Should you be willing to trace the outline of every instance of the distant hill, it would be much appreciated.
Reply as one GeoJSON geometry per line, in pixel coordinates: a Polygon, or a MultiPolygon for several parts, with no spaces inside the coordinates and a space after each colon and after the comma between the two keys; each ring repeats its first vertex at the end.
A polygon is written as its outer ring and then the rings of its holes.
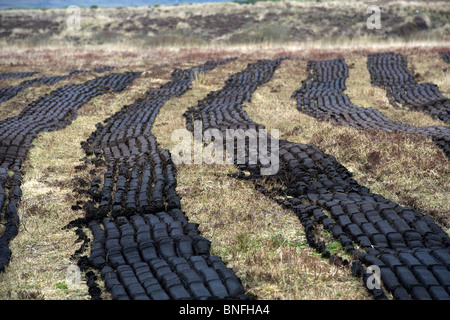
{"type": "MultiPolygon", "coordinates": [[[[79,10],[78,28],[69,28],[71,13],[64,9],[40,10],[0,10],[0,46],[44,47],[49,46],[94,46],[103,45],[125,47],[143,47],[239,45],[267,43],[274,44],[344,44],[349,45],[391,41],[450,41],[450,6],[445,6],[441,1],[417,2],[397,1],[384,3],[381,8],[381,29],[368,28],[368,19],[372,13],[367,13],[367,5],[359,1],[333,1],[329,2],[301,1],[270,1],[253,4],[239,4],[231,2],[203,3],[175,6],[118,7],[101,8],[101,4],[107,1],[95,0],[99,8],[84,7],[79,10]]],[[[129,4],[148,3],[159,0],[146,1],[136,0],[125,2],[129,4]]],[[[107,3],[112,6],[126,3],[116,0],[107,3]]],[[[94,2],[78,0],[79,6],[94,2]]],[[[36,5],[48,3],[53,1],[37,1],[36,5]]],[[[18,5],[27,1],[17,1],[18,5]]]]}
{"type": "Polygon", "coordinates": [[[50,0],[44,1],[24,0],[10,1],[0,1],[0,9],[15,8],[63,8],[71,5],[75,5],[83,7],[90,7],[94,5],[101,7],[116,7],[139,6],[169,5],[174,5],[188,3],[226,2],[228,0],[76,0],[72,1],[62,0],[50,0]]]}

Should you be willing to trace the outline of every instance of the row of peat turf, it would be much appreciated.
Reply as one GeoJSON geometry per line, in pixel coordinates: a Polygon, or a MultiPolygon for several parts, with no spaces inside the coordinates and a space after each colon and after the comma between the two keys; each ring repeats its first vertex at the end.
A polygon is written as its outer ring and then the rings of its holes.
{"type": "Polygon", "coordinates": [[[420,111],[425,113],[436,119],[440,120],[448,124],[450,121],[450,99],[443,96],[436,85],[432,83],[417,83],[412,72],[408,69],[406,57],[402,55],[391,52],[383,52],[369,55],[367,61],[367,67],[370,73],[372,85],[384,88],[387,92],[387,97],[392,106],[398,109],[400,105],[414,111],[420,111]]]}
{"type": "MultiPolygon", "coordinates": [[[[39,77],[24,81],[17,85],[13,86],[0,88],[0,103],[5,102],[9,100],[27,88],[37,84],[46,85],[48,86],[69,78],[74,75],[82,73],[89,73],[93,71],[87,70],[74,70],[69,73],[70,74],[59,76],[39,77]]],[[[32,72],[25,72],[23,73],[13,73],[11,77],[19,77],[16,75],[21,75],[20,77],[24,77],[29,76],[35,74],[32,72]]],[[[110,71],[114,68],[110,67],[103,67],[101,68],[94,69],[94,72],[99,73],[110,71]]]]}
{"type": "Polygon", "coordinates": [[[309,61],[307,66],[308,76],[306,80],[302,82],[301,88],[295,91],[291,96],[297,100],[297,107],[300,111],[321,121],[329,121],[335,125],[348,126],[358,129],[383,130],[389,132],[401,132],[419,134],[426,137],[430,137],[444,152],[450,158],[450,128],[441,126],[436,126],[416,127],[399,122],[395,122],[389,119],[376,109],[360,107],[352,104],[348,95],[343,93],[346,89],[345,82],[348,76],[348,66],[343,58],[336,58],[338,59],[319,61],[309,61]]]}
{"type": "Polygon", "coordinates": [[[0,81],[8,79],[21,78],[29,77],[34,75],[38,72],[3,72],[5,73],[0,73],[0,81]]]}
{"type": "Polygon", "coordinates": [[[94,79],[81,84],[60,87],[30,103],[19,115],[0,121],[0,218],[5,221],[5,229],[0,239],[0,272],[4,271],[10,260],[12,254],[8,243],[17,235],[19,228],[19,217],[17,211],[22,193],[21,186],[23,175],[21,167],[34,139],[41,132],[57,130],[62,129],[71,123],[77,114],[77,110],[90,100],[111,90],[118,92],[126,88],[140,73],[125,72],[112,74],[94,79]]]}
{"type": "MultiPolygon", "coordinates": [[[[450,299],[450,238],[435,222],[432,218],[413,208],[401,206],[377,194],[372,193],[353,179],[351,173],[332,156],[323,152],[316,145],[296,143],[280,140],[278,148],[269,147],[269,154],[278,152],[280,165],[277,174],[266,176],[261,174],[264,163],[251,161],[255,146],[245,145],[245,163],[238,163],[237,145],[231,155],[241,172],[233,175],[253,181],[257,189],[292,211],[298,216],[305,229],[308,244],[334,263],[349,268],[354,274],[362,277],[365,285],[377,299],[386,298],[384,290],[390,291],[395,299],[450,299]],[[352,264],[326,250],[327,244],[317,238],[315,230],[323,229],[330,232],[333,236],[354,259],[352,264]],[[379,267],[381,278],[380,288],[371,286],[373,274],[367,270],[373,270],[374,266],[379,267]],[[267,181],[272,181],[276,187],[265,187],[267,181]],[[247,170],[251,175],[241,173],[247,170]]],[[[185,113],[187,129],[193,130],[196,121],[201,121],[203,130],[216,129],[225,133],[230,129],[235,129],[264,131],[264,126],[253,122],[243,108],[243,104],[249,101],[255,89],[270,80],[271,76],[282,60],[261,60],[248,66],[245,70],[229,77],[223,89],[213,92],[185,113]]],[[[316,83],[317,92],[310,92],[311,96],[316,97],[322,92],[341,92],[345,87],[342,80],[346,73],[346,67],[341,63],[330,61],[324,63],[334,67],[318,76],[320,83],[316,83]]],[[[315,68],[316,64],[310,63],[310,68],[315,68]]],[[[260,154],[268,150],[257,150],[260,154]]],[[[226,145],[226,135],[222,141],[226,145]]]]}
{"type": "MultiPolygon", "coordinates": [[[[89,257],[81,257],[78,263],[83,270],[98,269],[106,287],[114,300],[134,299],[139,300],[218,299],[247,299],[243,286],[233,270],[227,267],[219,256],[210,256],[210,241],[200,235],[197,224],[189,222],[187,216],[181,209],[180,199],[176,191],[176,171],[168,150],[160,148],[151,130],[155,119],[163,105],[171,98],[180,96],[189,89],[196,73],[204,73],[232,60],[228,59],[220,61],[209,61],[202,65],[183,70],[175,70],[169,82],[155,90],[148,91],[145,97],[122,109],[97,126],[97,130],[82,144],[87,156],[95,156],[90,160],[98,166],[104,165],[107,169],[102,182],[100,177],[93,178],[91,185],[92,202],[85,203],[85,217],[71,222],[67,227],[77,227],[79,231],[88,226],[94,235],[89,257]]],[[[101,291],[91,289],[93,299],[100,299],[101,291]]],[[[96,286],[93,280],[91,287],[96,286]]]]}

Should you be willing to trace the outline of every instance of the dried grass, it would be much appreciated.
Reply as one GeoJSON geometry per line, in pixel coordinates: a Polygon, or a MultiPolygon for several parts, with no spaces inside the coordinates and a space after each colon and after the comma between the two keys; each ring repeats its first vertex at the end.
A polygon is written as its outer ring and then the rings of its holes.
{"type": "MultiPolygon", "coordinates": [[[[291,59],[284,61],[269,82],[255,92],[251,102],[243,106],[253,120],[280,131],[281,138],[303,143],[314,143],[349,169],[359,183],[403,205],[410,205],[432,215],[443,225],[450,214],[448,161],[432,142],[418,136],[371,131],[362,131],[321,122],[299,112],[291,95],[306,77],[306,61],[343,56],[352,67],[347,91],[355,105],[375,107],[412,124],[435,123],[425,117],[411,119],[405,111],[390,110],[381,91],[370,87],[364,63],[367,52],[389,48],[376,46],[371,48],[317,47],[305,49],[290,47],[256,47],[208,49],[165,49],[140,51],[111,49],[97,52],[87,49],[76,52],[68,50],[30,50],[19,53],[19,59],[2,52],[0,61],[15,61],[17,69],[31,69],[35,57],[39,57],[38,65],[46,72],[75,65],[92,66],[98,64],[100,56],[102,65],[115,65],[121,70],[147,71],[122,93],[97,97],[80,109],[79,117],[64,130],[40,134],[34,143],[24,167],[24,194],[20,210],[22,223],[19,234],[11,243],[13,258],[6,272],[0,275],[0,299],[88,299],[87,288],[83,284],[75,290],[65,286],[66,268],[74,262],[68,258],[80,246],[73,231],[60,229],[83,212],[69,209],[77,201],[72,191],[78,177],[89,179],[87,173],[73,172],[83,154],[79,144],[89,136],[97,123],[144,94],[147,90],[155,88],[169,80],[173,67],[183,68],[211,58],[216,59],[235,56],[240,58],[203,75],[199,75],[190,90],[180,98],[168,100],[156,119],[153,131],[161,146],[170,150],[176,143],[170,139],[173,130],[186,127],[183,112],[211,91],[220,89],[229,75],[244,69],[247,64],[258,59],[290,55],[291,59]],[[167,68],[153,69],[157,64],[167,64],[167,68]]],[[[328,263],[306,245],[304,230],[296,217],[256,191],[251,183],[227,177],[235,168],[225,165],[182,165],[177,167],[178,192],[182,197],[183,208],[191,221],[199,223],[202,234],[212,241],[212,253],[221,256],[238,274],[249,293],[260,299],[370,299],[360,280],[328,263]]],[[[433,75],[426,70],[445,68],[445,63],[436,58],[441,47],[402,47],[395,48],[405,52],[425,81],[433,81],[433,75]]],[[[444,92],[449,92],[446,75],[435,77],[444,92]]],[[[41,91],[28,91],[17,96],[13,102],[29,101],[28,94],[41,91]]],[[[322,234],[337,253],[344,254],[326,233],[322,234]]]]}

